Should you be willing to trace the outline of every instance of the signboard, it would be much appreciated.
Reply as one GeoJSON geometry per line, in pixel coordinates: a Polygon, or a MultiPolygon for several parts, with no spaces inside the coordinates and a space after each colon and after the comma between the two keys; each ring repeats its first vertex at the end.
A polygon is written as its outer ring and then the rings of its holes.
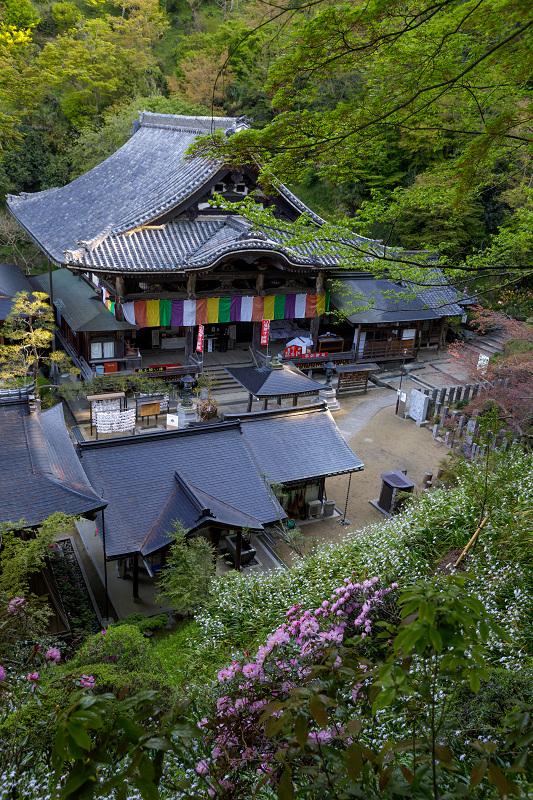
{"type": "Polygon", "coordinates": [[[321,352],[319,353],[315,353],[303,354],[301,358],[310,359],[327,357],[329,354],[328,352],[321,352]]]}
{"type": "Polygon", "coordinates": [[[157,365],[144,368],[135,368],[134,371],[136,373],[150,373],[165,372],[170,369],[183,366],[181,363],[177,362],[176,363],[157,365]]]}
{"type": "Polygon", "coordinates": [[[140,406],[140,414],[139,414],[141,418],[152,416],[152,415],[156,416],[160,414],[160,401],[155,403],[150,403],[144,404],[140,406]]]}
{"type": "Polygon", "coordinates": [[[489,356],[480,353],[479,356],[477,365],[477,369],[482,373],[480,374],[485,374],[487,367],[489,363],[489,356]]]}
{"type": "Polygon", "coordinates": [[[173,430],[179,428],[178,415],[176,414],[167,414],[166,421],[166,430],[173,430]]]}
{"type": "Polygon", "coordinates": [[[284,358],[291,358],[300,356],[302,353],[302,347],[295,345],[291,345],[293,346],[286,347],[284,353],[284,358]]]}
{"type": "Polygon", "coordinates": [[[269,336],[270,320],[263,320],[261,328],[261,336],[260,341],[261,345],[267,345],[269,340],[269,336]]]}
{"type": "Polygon", "coordinates": [[[204,325],[200,324],[198,328],[198,336],[196,348],[196,352],[203,352],[204,340],[204,325]]]}

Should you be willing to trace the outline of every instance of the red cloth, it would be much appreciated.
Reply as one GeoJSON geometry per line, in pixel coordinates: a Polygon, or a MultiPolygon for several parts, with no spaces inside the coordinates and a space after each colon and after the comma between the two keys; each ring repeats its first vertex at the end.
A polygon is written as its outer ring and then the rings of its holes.
{"type": "Polygon", "coordinates": [[[140,327],[148,327],[147,314],[147,307],[145,299],[140,301],[135,301],[134,303],[135,323],[140,327]]]}

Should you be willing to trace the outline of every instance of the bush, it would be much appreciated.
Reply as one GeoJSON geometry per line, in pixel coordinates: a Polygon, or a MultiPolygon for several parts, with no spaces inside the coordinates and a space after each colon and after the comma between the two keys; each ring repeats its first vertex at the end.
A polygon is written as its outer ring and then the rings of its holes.
{"type": "Polygon", "coordinates": [[[168,614],[160,614],[152,617],[148,617],[143,613],[136,613],[127,616],[125,619],[114,624],[113,627],[120,627],[126,625],[134,625],[142,632],[149,630],[158,630],[167,627],[168,623],[168,614]]]}
{"type": "Polygon", "coordinates": [[[531,705],[533,701],[533,663],[530,669],[526,669],[519,673],[512,672],[498,667],[490,668],[488,680],[482,683],[478,693],[474,695],[466,683],[460,686],[454,705],[455,726],[473,738],[485,738],[498,729],[502,718],[514,707],[521,704],[531,705]]]}
{"type": "MultiPolygon", "coordinates": [[[[129,668],[125,665],[119,666],[113,663],[96,663],[94,664],[86,664],[77,669],[75,673],[70,673],[76,678],[80,678],[84,674],[90,674],[95,680],[93,691],[96,694],[111,693],[117,696],[121,690],[127,688],[131,694],[140,691],[150,690],[159,691],[164,700],[165,711],[171,706],[171,701],[174,696],[174,690],[167,675],[162,671],[155,671],[148,669],[144,671],[129,668]]],[[[155,666],[160,666],[157,659],[155,666]]]]}
{"type": "Polygon", "coordinates": [[[118,667],[126,668],[130,670],[149,671],[153,668],[153,656],[151,644],[142,634],[138,627],[134,625],[124,625],[104,630],[88,639],[71,663],[76,667],[90,665],[111,663],[118,667]]]}

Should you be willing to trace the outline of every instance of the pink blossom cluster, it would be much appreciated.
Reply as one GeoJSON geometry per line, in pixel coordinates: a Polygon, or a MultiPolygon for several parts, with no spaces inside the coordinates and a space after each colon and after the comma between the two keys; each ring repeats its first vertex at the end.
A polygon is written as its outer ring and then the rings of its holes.
{"type": "MultiPolygon", "coordinates": [[[[366,638],[372,632],[372,617],[397,584],[381,589],[376,586],[378,578],[357,582],[347,577],[342,585],[316,609],[302,611],[302,604],[296,604],[286,613],[287,621],[276,630],[258,650],[255,660],[234,661],[230,666],[219,671],[218,682],[228,687],[217,701],[216,715],[208,726],[202,719],[202,728],[205,732],[204,742],[210,749],[210,759],[202,759],[195,768],[198,774],[211,782],[212,793],[222,797],[226,788],[214,775],[223,774],[225,779],[237,776],[241,768],[254,766],[257,772],[265,773],[280,763],[271,760],[280,743],[266,737],[259,719],[265,706],[275,700],[284,701],[294,687],[307,677],[313,666],[330,648],[340,646],[347,638],[366,638]]],[[[310,742],[325,743],[340,732],[338,726],[331,731],[318,730],[309,734],[310,742]]],[[[341,660],[338,656],[332,668],[340,667],[341,660]]],[[[360,686],[353,690],[354,703],[360,686]]]]}
{"type": "Polygon", "coordinates": [[[20,597],[14,597],[10,602],[7,607],[7,613],[12,615],[25,613],[24,612],[27,605],[27,599],[20,597]]]}
{"type": "Polygon", "coordinates": [[[53,661],[58,664],[61,658],[61,654],[59,648],[52,647],[47,650],[45,654],[46,659],[53,661]]]}
{"type": "Polygon", "coordinates": [[[84,688],[93,689],[95,684],[95,678],[92,676],[86,675],[82,675],[82,677],[80,680],[80,687],[84,688]]]}

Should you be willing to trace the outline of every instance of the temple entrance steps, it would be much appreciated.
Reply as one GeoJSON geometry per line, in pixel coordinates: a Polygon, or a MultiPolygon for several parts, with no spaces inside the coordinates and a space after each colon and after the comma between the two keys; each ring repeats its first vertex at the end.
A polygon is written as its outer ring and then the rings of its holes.
{"type": "Polygon", "coordinates": [[[216,382],[214,388],[214,392],[225,391],[238,391],[242,392],[243,390],[239,383],[225,371],[224,367],[217,365],[208,366],[204,364],[204,373],[208,374],[213,377],[216,382]]]}

